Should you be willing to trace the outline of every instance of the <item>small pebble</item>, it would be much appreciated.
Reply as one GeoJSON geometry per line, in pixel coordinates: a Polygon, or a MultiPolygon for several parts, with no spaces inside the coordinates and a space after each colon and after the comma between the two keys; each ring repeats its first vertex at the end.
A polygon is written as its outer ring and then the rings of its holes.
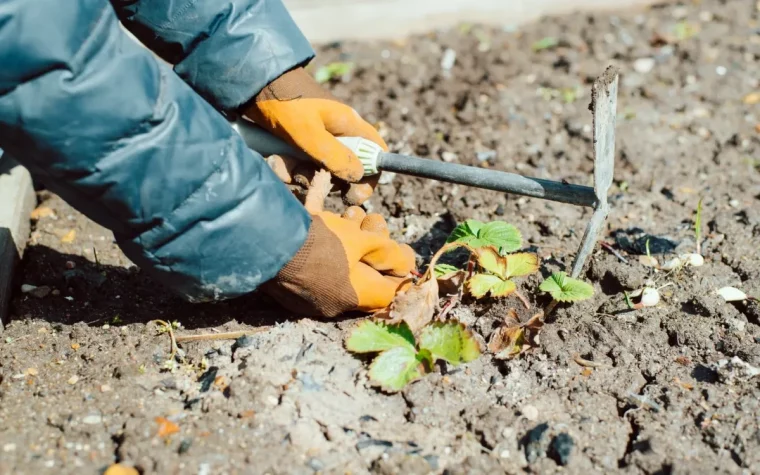
{"type": "Polygon", "coordinates": [[[570,435],[566,433],[561,433],[552,440],[549,450],[549,455],[560,465],[564,466],[568,463],[574,446],[574,442],[570,435]]]}
{"type": "Polygon", "coordinates": [[[529,421],[534,421],[538,419],[539,414],[538,410],[535,406],[529,405],[525,405],[521,410],[522,415],[529,421]]]}
{"type": "Polygon", "coordinates": [[[453,162],[457,160],[459,156],[455,153],[447,151],[443,151],[445,152],[442,152],[441,157],[445,162],[453,162]]]}
{"type": "Polygon", "coordinates": [[[729,206],[734,207],[732,208],[737,208],[740,204],[740,202],[736,199],[731,199],[729,202],[729,206]]]}
{"type": "Polygon", "coordinates": [[[718,76],[723,76],[727,74],[727,68],[723,66],[719,66],[717,67],[716,68],[716,74],[720,75],[718,76]]]}
{"type": "Polygon", "coordinates": [[[489,150],[485,151],[477,152],[476,155],[477,160],[481,162],[487,161],[496,158],[497,153],[493,150],[489,150]]]}
{"type": "Polygon", "coordinates": [[[640,58],[635,61],[633,65],[635,71],[641,74],[645,74],[650,72],[654,68],[655,64],[655,58],[640,58]]]}
{"type": "Polygon", "coordinates": [[[38,370],[35,368],[28,368],[27,370],[27,374],[31,376],[37,376],[38,374],[38,370]]]}
{"type": "Polygon", "coordinates": [[[8,443],[3,446],[3,451],[6,452],[11,452],[16,450],[16,444],[12,443],[8,443]]]}
{"type": "Polygon", "coordinates": [[[110,392],[112,389],[108,384],[104,384],[100,386],[100,391],[103,393],[110,392]]]}
{"type": "Polygon", "coordinates": [[[77,383],[79,381],[79,377],[76,375],[74,375],[69,378],[67,382],[69,385],[73,385],[77,383]]]}
{"type": "Polygon", "coordinates": [[[89,415],[83,418],[82,421],[85,424],[90,425],[94,425],[99,424],[102,422],[102,418],[100,415],[94,414],[93,415],[89,415]]]}
{"type": "Polygon", "coordinates": [[[444,52],[443,56],[441,60],[441,68],[445,71],[450,71],[453,67],[455,63],[456,59],[456,51],[448,47],[444,52]]]}

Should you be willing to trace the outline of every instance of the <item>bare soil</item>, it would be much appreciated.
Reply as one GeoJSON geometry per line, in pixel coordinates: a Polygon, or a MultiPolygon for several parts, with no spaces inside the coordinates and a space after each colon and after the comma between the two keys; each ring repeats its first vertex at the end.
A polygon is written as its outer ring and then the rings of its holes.
{"type": "MultiPolygon", "coordinates": [[[[429,375],[396,395],[383,394],[367,384],[366,363],[343,350],[342,341],[358,316],[326,321],[293,319],[259,295],[212,305],[190,305],[177,300],[131,265],[114,244],[110,233],[84,218],[55,196],[41,190],[39,203],[53,212],[36,220],[29,249],[18,272],[10,322],[0,342],[0,473],[97,473],[117,461],[137,467],[142,474],[470,473],[760,473],[760,379],[750,375],[760,364],[760,308],[755,302],[724,303],[714,290],[730,284],[760,297],[760,106],[745,96],[760,91],[760,12],[755,0],[706,1],[654,8],[648,12],[548,18],[519,30],[467,26],[393,42],[322,45],[316,66],[343,59],[357,64],[351,77],[328,86],[380,128],[394,151],[582,184],[591,184],[590,82],[611,63],[621,67],[616,176],[605,239],[628,260],[624,263],[601,247],[595,251],[585,276],[597,288],[594,299],[558,309],[543,329],[540,348],[511,361],[494,361],[489,354],[465,366],[429,375]],[[693,217],[700,197],[703,201],[705,265],[664,276],[637,263],[648,233],[653,253],[694,252],[693,217]],[[168,369],[169,336],[159,333],[153,319],[181,322],[180,335],[274,327],[240,341],[184,343],[185,363],[168,369]],[[640,288],[649,277],[666,286],[658,307],[628,311],[622,292],[640,288]],[[532,45],[546,36],[561,40],[557,47],[533,52],[532,45]],[[440,61],[449,47],[457,53],[452,70],[444,72],[440,61]],[[21,284],[48,287],[24,294],[21,284]],[[595,362],[594,368],[578,365],[576,356],[595,362]]],[[[388,217],[395,237],[416,247],[422,266],[457,223],[468,218],[509,221],[522,230],[527,247],[542,255],[542,276],[570,265],[590,210],[401,176],[387,176],[367,206],[388,217]]],[[[510,298],[463,303],[453,313],[486,338],[518,300],[510,298]]],[[[521,281],[521,290],[537,308],[549,303],[535,292],[541,275],[521,281]]]]}

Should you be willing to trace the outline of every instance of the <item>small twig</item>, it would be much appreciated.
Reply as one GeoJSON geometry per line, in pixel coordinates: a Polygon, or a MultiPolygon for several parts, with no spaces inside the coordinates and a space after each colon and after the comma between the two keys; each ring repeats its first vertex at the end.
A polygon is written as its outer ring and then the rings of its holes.
{"type": "Polygon", "coordinates": [[[171,343],[171,352],[169,360],[173,361],[176,354],[178,350],[177,342],[171,324],[165,321],[161,320],[153,320],[157,323],[163,325],[166,329],[170,337],[171,343]]]}
{"type": "Polygon", "coordinates": [[[237,339],[243,336],[252,335],[271,329],[271,326],[267,326],[251,330],[247,330],[222,333],[214,333],[190,335],[177,336],[175,340],[177,343],[181,343],[203,341],[220,340],[237,339]]]}
{"type": "Polygon", "coordinates": [[[529,302],[526,297],[522,295],[519,291],[515,291],[514,293],[517,298],[522,302],[525,307],[528,311],[531,307],[529,302]]]}
{"type": "Polygon", "coordinates": [[[627,264],[628,262],[626,258],[616,250],[609,244],[603,241],[600,241],[600,245],[616,257],[622,262],[627,264]]]}
{"type": "Polygon", "coordinates": [[[447,300],[438,316],[438,320],[443,320],[448,313],[454,308],[456,304],[459,300],[459,295],[453,295],[447,300]]]}
{"type": "Polygon", "coordinates": [[[607,366],[602,363],[596,362],[582,358],[579,354],[573,355],[573,360],[579,365],[584,367],[599,368],[607,366]]]}

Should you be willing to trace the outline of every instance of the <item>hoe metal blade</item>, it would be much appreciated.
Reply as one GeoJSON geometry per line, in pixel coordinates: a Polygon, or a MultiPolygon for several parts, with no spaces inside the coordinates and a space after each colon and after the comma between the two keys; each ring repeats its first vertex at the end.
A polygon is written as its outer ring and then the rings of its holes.
{"type": "Polygon", "coordinates": [[[594,167],[594,189],[596,197],[596,203],[593,214],[586,228],[577,254],[572,266],[571,277],[575,278],[579,277],[586,260],[593,250],[605,222],[610,209],[607,199],[609,189],[612,183],[614,168],[616,111],[619,73],[617,69],[611,66],[594,82],[592,89],[592,100],[589,108],[593,115],[594,167]]]}

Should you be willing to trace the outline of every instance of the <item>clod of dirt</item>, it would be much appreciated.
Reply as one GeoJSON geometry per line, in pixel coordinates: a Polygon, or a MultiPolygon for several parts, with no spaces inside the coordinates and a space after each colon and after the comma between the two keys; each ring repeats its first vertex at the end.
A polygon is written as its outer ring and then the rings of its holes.
{"type": "Polygon", "coordinates": [[[630,228],[632,229],[618,230],[612,233],[618,247],[631,254],[642,255],[647,255],[647,242],[648,246],[649,254],[656,255],[669,253],[674,251],[679,243],[666,237],[652,235],[644,232],[641,228],[630,228]]]}
{"type": "Polygon", "coordinates": [[[217,374],[219,368],[215,366],[211,366],[210,368],[199,377],[198,381],[201,385],[200,392],[206,392],[210,389],[216,378],[217,374]]]}
{"type": "Polygon", "coordinates": [[[714,364],[714,369],[718,376],[719,381],[731,385],[735,384],[739,381],[746,381],[760,374],[760,368],[755,367],[744,361],[735,355],[731,360],[723,359],[714,364]]]}
{"type": "Polygon", "coordinates": [[[523,439],[522,443],[527,461],[532,464],[542,457],[546,455],[546,445],[544,437],[549,428],[548,423],[541,423],[529,431],[523,439]]]}
{"type": "Polygon", "coordinates": [[[566,433],[561,433],[553,438],[549,448],[549,456],[558,464],[563,466],[568,464],[574,446],[574,442],[571,436],[566,433]]]}

